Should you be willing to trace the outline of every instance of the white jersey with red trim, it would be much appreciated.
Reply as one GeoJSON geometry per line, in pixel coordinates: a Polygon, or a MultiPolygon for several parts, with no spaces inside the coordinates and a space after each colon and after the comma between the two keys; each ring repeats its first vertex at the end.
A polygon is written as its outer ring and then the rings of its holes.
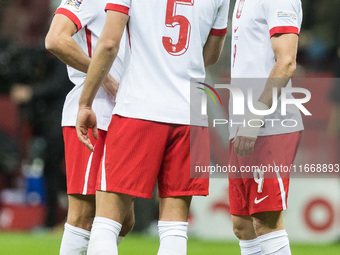
{"type": "MultiPolygon", "coordinates": [[[[67,16],[77,27],[78,32],[72,37],[75,41],[84,52],[91,58],[105,23],[106,16],[105,7],[108,1],[104,0],[100,1],[88,0],[62,0],[61,4],[56,11],[55,14],[61,14],[67,16]]],[[[66,98],[64,105],[62,119],[62,126],[75,126],[77,117],[79,100],[83,87],[86,76],[86,74],[67,65],[67,68],[70,80],[76,85],[69,93],[66,98]]],[[[93,103],[93,109],[96,114],[98,128],[106,131],[111,119],[114,106],[113,96],[101,86],[98,91],[93,103]]],[[[123,68],[123,63],[125,44],[125,37],[123,36],[120,49],[116,59],[109,73],[119,82],[123,68]]]]}
{"type": "MultiPolygon", "coordinates": [[[[299,34],[302,21],[302,9],[300,0],[237,0],[235,6],[233,14],[232,48],[231,61],[231,85],[239,87],[247,98],[249,88],[251,88],[253,93],[253,102],[257,101],[264,89],[267,80],[275,64],[275,58],[271,43],[271,37],[276,34],[294,33],[299,34]]],[[[295,132],[303,129],[303,125],[301,115],[297,107],[288,104],[287,111],[287,115],[281,116],[281,100],[279,100],[277,110],[272,114],[264,118],[272,121],[266,122],[265,127],[260,129],[259,136],[271,135],[295,132]],[[282,125],[283,120],[292,120],[285,123],[282,125]],[[288,125],[293,127],[285,127],[288,125]]],[[[244,115],[235,115],[233,108],[233,98],[231,95],[229,105],[229,125],[230,139],[234,138],[238,125],[231,125],[231,123],[241,123],[244,119],[244,115]]],[[[287,85],[288,89],[292,85],[290,80],[287,85]]],[[[292,95],[288,93],[287,98],[292,99],[292,95]]],[[[245,102],[245,109],[247,109],[247,100],[245,102]]],[[[245,110],[245,116],[247,114],[247,110],[245,110]]]]}
{"type": "Polygon", "coordinates": [[[148,120],[167,123],[184,124],[207,125],[207,120],[202,118],[196,123],[190,123],[190,78],[205,78],[204,62],[202,53],[209,34],[224,35],[227,31],[229,0],[150,0],[146,1],[136,0],[111,0],[105,9],[129,14],[128,30],[130,43],[130,50],[126,49],[126,61],[120,90],[118,94],[114,113],[126,117],[148,120]]]}

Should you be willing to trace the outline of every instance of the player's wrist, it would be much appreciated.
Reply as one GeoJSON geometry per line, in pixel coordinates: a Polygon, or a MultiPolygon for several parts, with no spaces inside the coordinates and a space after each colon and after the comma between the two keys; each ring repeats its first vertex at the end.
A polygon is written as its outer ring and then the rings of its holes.
{"type": "Polygon", "coordinates": [[[92,102],[88,102],[88,100],[84,100],[81,98],[80,97],[79,104],[79,110],[84,109],[92,109],[92,102]]]}
{"type": "MultiPolygon", "coordinates": [[[[260,101],[256,101],[254,104],[254,108],[257,110],[261,111],[265,111],[269,110],[268,104],[267,106],[265,103],[264,103],[260,101]]],[[[256,115],[259,116],[265,116],[263,115],[256,115]]]]}

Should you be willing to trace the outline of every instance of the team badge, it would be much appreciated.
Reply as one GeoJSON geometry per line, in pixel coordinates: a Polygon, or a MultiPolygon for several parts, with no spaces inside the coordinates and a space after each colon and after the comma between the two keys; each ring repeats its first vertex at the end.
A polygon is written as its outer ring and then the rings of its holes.
{"type": "Polygon", "coordinates": [[[74,7],[78,10],[83,2],[83,0],[67,0],[66,5],[74,6],[74,7]]]}
{"type": "Polygon", "coordinates": [[[296,18],[296,14],[289,12],[279,11],[277,14],[278,18],[290,18],[294,20],[296,20],[297,16],[296,18]]]}
{"type": "Polygon", "coordinates": [[[238,20],[241,16],[243,8],[245,1],[246,0],[240,0],[239,3],[236,15],[236,17],[238,20]]]}

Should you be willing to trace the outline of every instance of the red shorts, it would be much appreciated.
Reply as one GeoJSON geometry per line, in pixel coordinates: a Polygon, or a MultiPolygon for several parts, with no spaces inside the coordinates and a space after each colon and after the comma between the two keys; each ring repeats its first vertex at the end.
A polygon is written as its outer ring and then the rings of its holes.
{"type": "Polygon", "coordinates": [[[100,163],[103,153],[106,135],[107,131],[99,130],[99,139],[95,140],[92,135],[92,132],[89,132],[90,141],[95,145],[95,149],[93,153],[84,146],[78,139],[75,127],[63,127],[63,132],[65,148],[66,175],[67,177],[67,194],[76,194],[91,195],[95,194],[96,190],[96,181],[100,163]]]}
{"type": "Polygon", "coordinates": [[[234,152],[234,144],[229,142],[229,153],[228,158],[230,166],[237,170],[229,172],[229,189],[230,211],[231,215],[241,215],[248,216],[258,212],[273,211],[281,211],[287,209],[287,202],[289,183],[289,174],[290,168],[293,163],[301,136],[301,132],[294,132],[296,133],[258,137],[255,144],[254,152],[248,157],[241,157],[234,152]]]}
{"type": "MultiPolygon", "coordinates": [[[[157,178],[158,180],[159,197],[187,196],[198,195],[208,195],[209,179],[205,178],[191,178],[190,173],[190,156],[195,149],[202,148],[209,148],[209,137],[207,128],[189,126],[163,123],[123,117],[114,114],[110,126],[109,126],[102,166],[101,167],[101,178],[98,178],[97,189],[100,190],[126,194],[138,197],[151,198],[157,178]],[[190,139],[200,138],[200,143],[196,142],[194,148],[190,148],[190,139]]],[[[194,154],[201,156],[193,162],[201,164],[209,165],[209,153],[200,153],[196,151],[194,154]]]]}

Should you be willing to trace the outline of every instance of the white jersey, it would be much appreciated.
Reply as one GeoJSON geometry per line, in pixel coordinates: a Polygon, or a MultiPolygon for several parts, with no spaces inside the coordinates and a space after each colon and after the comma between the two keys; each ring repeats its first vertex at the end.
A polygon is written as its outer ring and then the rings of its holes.
{"type": "MultiPolygon", "coordinates": [[[[169,123],[190,125],[190,78],[205,78],[205,72],[203,54],[203,48],[210,33],[217,35],[224,35],[227,31],[229,0],[116,0],[110,0],[106,9],[125,13],[129,15],[128,29],[130,44],[130,50],[126,49],[125,66],[120,90],[118,94],[114,113],[126,117],[169,123]]],[[[202,118],[201,125],[207,125],[207,120],[202,118]]]]}
{"type": "MultiPolygon", "coordinates": [[[[99,1],[91,0],[62,0],[61,4],[54,14],[63,14],[73,21],[77,27],[78,31],[73,37],[75,41],[84,52],[90,57],[92,57],[93,51],[97,43],[105,23],[106,16],[105,7],[108,1],[104,0],[99,1]]],[[[86,76],[86,74],[67,65],[67,68],[70,80],[76,85],[69,93],[66,98],[64,105],[62,117],[62,126],[75,126],[77,117],[79,100],[83,87],[86,76]]],[[[101,86],[98,91],[93,103],[93,109],[96,114],[98,128],[106,131],[111,119],[114,106],[113,96],[101,86]]],[[[119,83],[123,67],[123,64],[125,40],[123,35],[120,49],[116,59],[111,68],[110,73],[119,83]]]]}
{"type": "MultiPolygon", "coordinates": [[[[300,0],[237,0],[235,6],[233,17],[232,46],[231,63],[231,85],[241,88],[246,98],[248,88],[251,88],[253,92],[253,102],[257,101],[264,89],[267,80],[275,64],[275,58],[271,43],[271,37],[276,34],[294,33],[299,34],[302,21],[302,9],[300,0]],[[248,81],[240,78],[249,78],[254,79],[248,81]]],[[[259,136],[263,136],[295,132],[303,129],[303,125],[301,115],[298,108],[288,104],[286,117],[281,115],[281,106],[280,99],[277,109],[273,114],[264,117],[269,120],[275,119],[275,125],[273,121],[265,122],[265,128],[260,129],[259,136]],[[291,122],[288,126],[296,126],[288,128],[280,123],[285,119],[295,120],[298,124],[291,122]]],[[[229,105],[229,123],[240,123],[244,120],[245,116],[233,114],[233,98],[231,95],[229,105]]],[[[235,136],[238,125],[233,125],[229,128],[231,140],[235,136]]],[[[288,81],[287,88],[291,87],[291,81],[288,81]]],[[[247,115],[247,108],[245,103],[245,115],[247,115]]],[[[287,96],[287,98],[293,98],[292,94],[287,96]]]]}

